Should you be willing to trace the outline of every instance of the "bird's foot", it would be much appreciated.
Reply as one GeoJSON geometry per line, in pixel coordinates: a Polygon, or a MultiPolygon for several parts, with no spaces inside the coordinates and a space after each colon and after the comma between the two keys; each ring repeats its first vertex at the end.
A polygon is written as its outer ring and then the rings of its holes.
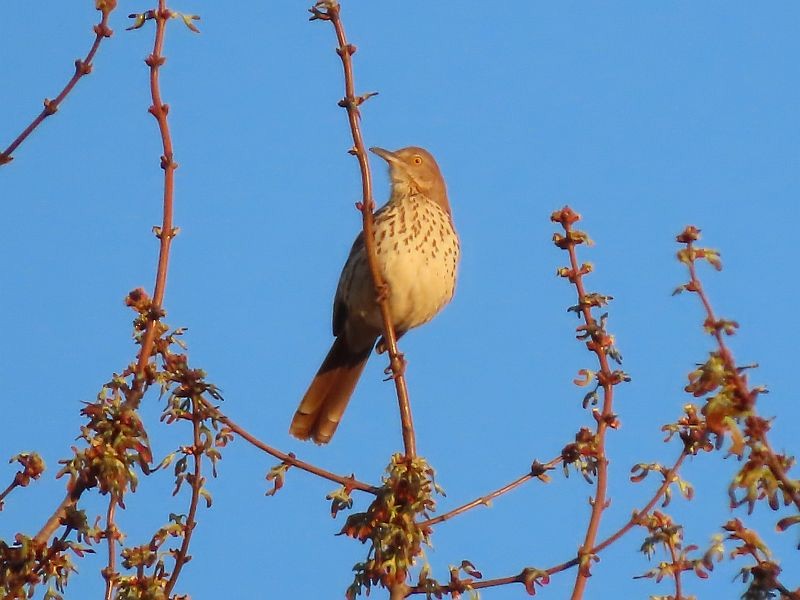
{"type": "Polygon", "coordinates": [[[384,374],[388,377],[383,381],[388,381],[403,376],[405,373],[407,362],[403,353],[399,353],[395,356],[391,358],[390,365],[384,370],[384,374]]]}
{"type": "Polygon", "coordinates": [[[376,302],[379,304],[389,299],[390,293],[390,288],[388,283],[384,282],[376,288],[376,302]]]}

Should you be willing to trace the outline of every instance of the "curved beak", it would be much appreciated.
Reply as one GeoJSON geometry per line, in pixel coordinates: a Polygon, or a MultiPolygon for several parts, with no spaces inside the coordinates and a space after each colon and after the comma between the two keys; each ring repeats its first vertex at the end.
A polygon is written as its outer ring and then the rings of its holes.
{"type": "Polygon", "coordinates": [[[395,153],[379,147],[370,147],[369,150],[389,163],[397,163],[398,159],[395,153]]]}

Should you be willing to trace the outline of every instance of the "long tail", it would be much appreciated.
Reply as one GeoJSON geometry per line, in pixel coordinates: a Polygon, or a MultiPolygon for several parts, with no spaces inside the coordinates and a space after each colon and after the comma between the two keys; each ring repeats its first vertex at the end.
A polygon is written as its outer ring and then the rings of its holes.
{"type": "Polygon", "coordinates": [[[367,346],[365,351],[355,352],[349,347],[343,335],[336,338],[330,350],[304,396],[295,414],[290,427],[290,434],[302,440],[312,439],[316,444],[324,444],[330,441],[339,423],[371,352],[372,345],[367,346]]]}

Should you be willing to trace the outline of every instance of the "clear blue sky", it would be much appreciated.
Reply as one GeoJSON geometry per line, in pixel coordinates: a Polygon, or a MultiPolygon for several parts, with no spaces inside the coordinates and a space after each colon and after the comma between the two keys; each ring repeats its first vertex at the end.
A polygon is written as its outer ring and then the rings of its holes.
{"type": "MultiPolygon", "coordinates": [[[[733,2],[379,2],[344,0],[343,16],[353,44],[358,90],[381,92],[363,108],[367,145],[428,147],[437,157],[447,180],[464,253],[456,299],[432,324],[403,338],[420,452],[432,462],[448,495],[439,505],[444,511],[520,476],[535,458],[549,461],[591,417],[579,407],[583,391],[570,383],[580,368],[593,368],[592,358],[573,338],[573,290],[553,273],[566,259],[551,243],[550,211],[568,203],[581,213],[596,246],[580,256],[597,266],[589,287],[615,297],[609,322],[634,382],[619,389],[616,407],[624,426],[609,436],[612,503],[600,534],[613,532],[657,485],[628,483],[633,463],[673,460],[679,445],[662,443],[661,426],[681,413],[686,375],[709,351],[696,299],[669,295],[686,276],[675,260],[674,235],[690,222],[702,228],[707,244],[722,250],[725,272],[702,272],[720,315],[739,320],[743,330],[732,342],[740,364],[761,363],[751,380],[770,386],[760,405],[762,415],[776,415],[774,446],[797,452],[796,318],[800,116],[798,4],[733,2]]],[[[189,327],[190,357],[225,392],[224,410],[266,441],[330,469],[376,482],[391,454],[402,446],[392,386],[381,382],[384,361],[373,357],[333,444],[319,448],[288,438],[291,414],[330,344],[330,308],[339,270],[361,222],[352,207],[360,188],[344,112],[336,106],[343,85],[331,26],[308,22],[303,2],[222,3],[197,0],[173,8],[202,15],[200,36],[173,22],[168,33],[162,88],[172,123],[177,160],[176,221],[183,231],[175,242],[166,301],[169,324],[189,327]]],[[[0,518],[0,536],[36,531],[60,500],[64,486],[52,477],[80,430],[79,408],[134,355],[124,294],[136,286],[151,288],[157,247],[149,228],[160,220],[160,147],[149,105],[145,58],[152,44],[152,27],[125,33],[126,14],[149,7],[124,1],[112,20],[115,36],[101,47],[94,71],[0,172],[3,206],[0,392],[4,408],[0,458],[31,448],[42,453],[50,468],[40,484],[13,494],[0,518]]],[[[275,462],[239,441],[225,450],[219,479],[209,482],[215,507],[201,511],[190,562],[177,590],[195,598],[341,598],[367,548],[335,534],[345,520],[331,521],[324,496],[335,487],[293,469],[279,495],[265,499],[263,476],[275,462]]],[[[550,486],[535,483],[437,528],[428,556],[435,576],[447,579],[447,566],[469,558],[488,578],[516,573],[526,565],[545,568],[572,556],[584,534],[591,486],[556,473],[550,486]]],[[[4,146],[63,84],[92,39],[93,3],[8,1],[0,25],[5,51],[0,66],[0,146],[4,146]]],[[[675,501],[668,509],[686,525],[686,541],[703,546],[728,518],[726,485],[738,465],[717,453],[692,459],[683,473],[698,488],[694,502],[675,501]]],[[[653,566],[636,553],[644,534],[636,530],[601,556],[585,598],[636,598],[673,593],[670,585],[630,579],[653,566]]],[[[186,494],[171,500],[169,474],[144,480],[119,521],[132,543],[141,543],[174,512],[185,512],[186,494]]],[[[786,585],[797,586],[797,533],[771,534],[775,515],[760,508],[748,523],[764,531],[786,567],[786,585]]],[[[737,563],[720,568],[707,583],[687,575],[686,588],[702,598],[738,597],[737,563]]],[[[143,409],[157,456],[187,441],[188,431],[158,423],[159,402],[152,396],[143,409]]],[[[101,557],[82,561],[67,597],[99,597],[101,557]]],[[[541,598],[565,598],[575,574],[556,576],[541,598]]],[[[376,198],[387,197],[385,167],[374,159],[376,198]]],[[[484,592],[488,600],[525,597],[520,586],[484,592]]],[[[105,502],[90,494],[84,507],[100,513],[105,502]]],[[[0,468],[0,482],[14,475],[11,466],[0,468]]]]}

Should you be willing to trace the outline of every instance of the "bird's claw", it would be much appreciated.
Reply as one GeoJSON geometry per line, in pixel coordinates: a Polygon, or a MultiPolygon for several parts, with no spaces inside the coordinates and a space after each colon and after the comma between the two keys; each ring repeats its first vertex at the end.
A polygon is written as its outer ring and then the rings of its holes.
{"type": "Polygon", "coordinates": [[[390,289],[388,283],[385,282],[376,288],[376,300],[379,305],[381,303],[389,299],[390,294],[390,289]]]}
{"type": "Polygon", "coordinates": [[[388,377],[383,381],[388,381],[403,376],[405,372],[407,363],[403,353],[399,353],[390,361],[390,365],[384,369],[384,373],[388,377]]]}

